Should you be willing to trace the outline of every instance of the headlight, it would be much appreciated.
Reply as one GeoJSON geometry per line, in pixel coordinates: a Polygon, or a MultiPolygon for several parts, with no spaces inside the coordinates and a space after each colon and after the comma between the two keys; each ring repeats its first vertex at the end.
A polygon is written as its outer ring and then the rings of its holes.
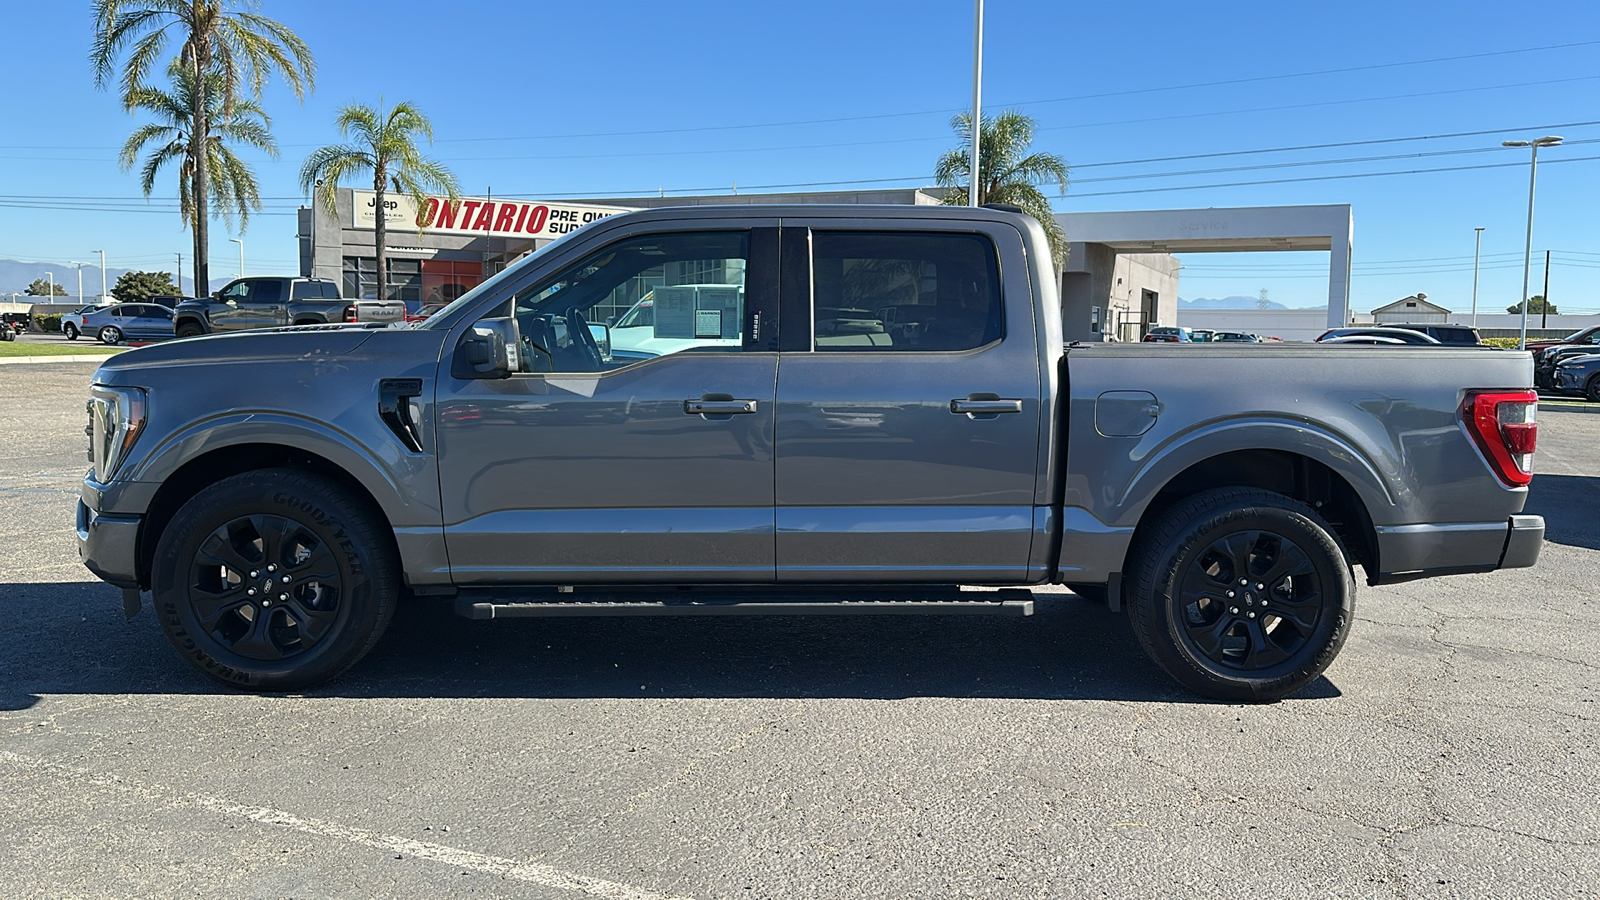
{"type": "Polygon", "coordinates": [[[97,384],[92,386],[87,408],[89,422],[85,432],[89,439],[88,458],[93,463],[95,479],[102,484],[109,483],[139,436],[145,424],[147,407],[145,392],[141,389],[111,387],[97,384]]]}

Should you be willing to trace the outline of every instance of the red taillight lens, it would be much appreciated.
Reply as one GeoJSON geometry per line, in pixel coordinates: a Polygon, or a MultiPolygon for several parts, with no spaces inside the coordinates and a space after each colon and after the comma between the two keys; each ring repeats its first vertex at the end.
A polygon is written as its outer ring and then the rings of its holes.
{"type": "Polygon", "coordinates": [[[1475,392],[1470,394],[1462,409],[1464,423],[1499,479],[1510,486],[1519,487],[1529,485],[1532,477],[1532,460],[1537,441],[1537,394],[1530,390],[1509,392],[1475,392]]]}
{"type": "Polygon", "coordinates": [[[357,307],[353,304],[347,306],[344,311],[344,321],[349,322],[357,321],[357,307]]]}

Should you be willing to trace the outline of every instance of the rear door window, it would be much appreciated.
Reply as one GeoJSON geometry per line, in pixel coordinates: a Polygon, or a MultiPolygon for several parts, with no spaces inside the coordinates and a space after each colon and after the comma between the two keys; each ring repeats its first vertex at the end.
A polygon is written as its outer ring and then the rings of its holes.
{"type": "Polygon", "coordinates": [[[971,350],[1000,340],[1004,324],[997,254],[992,242],[982,235],[921,232],[878,232],[814,231],[813,236],[813,316],[814,346],[817,351],[877,351],[946,352],[971,350]]]}
{"type": "Polygon", "coordinates": [[[251,282],[248,303],[260,305],[269,305],[281,303],[283,299],[283,282],[276,280],[268,279],[251,282]]]}

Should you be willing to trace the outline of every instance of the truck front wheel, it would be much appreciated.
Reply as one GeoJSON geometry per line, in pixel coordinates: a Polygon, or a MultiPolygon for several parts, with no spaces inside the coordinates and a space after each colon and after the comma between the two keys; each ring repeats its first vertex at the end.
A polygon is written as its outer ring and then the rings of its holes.
{"type": "Polygon", "coordinates": [[[1354,584],[1348,557],[1328,524],[1311,507],[1280,494],[1252,488],[1230,488],[1206,492],[1183,500],[1168,509],[1141,538],[1130,561],[1129,613],[1137,638],[1149,656],[1179,683],[1205,696],[1230,701],[1272,701],[1291,694],[1313,681],[1327,668],[1341,648],[1354,618],[1354,584]]]}
{"type": "Polygon", "coordinates": [[[331,679],[361,659],[378,642],[392,615],[398,594],[398,563],[386,524],[362,502],[331,480],[301,471],[276,469],[252,471],[229,477],[199,492],[178,511],[157,543],[152,574],[154,604],[163,630],[181,655],[202,672],[232,687],[263,691],[297,690],[331,679]]]}
{"type": "Polygon", "coordinates": [[[201,326],[191,321],[182,323],[177,327],[175,336],[179,338],[187,338],[203,335],[204,331],[201,326]]]}

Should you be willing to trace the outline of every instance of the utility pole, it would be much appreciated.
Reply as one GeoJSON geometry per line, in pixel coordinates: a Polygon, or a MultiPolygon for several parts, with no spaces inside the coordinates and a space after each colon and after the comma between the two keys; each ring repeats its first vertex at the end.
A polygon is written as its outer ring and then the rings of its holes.
{"type": "Polygon", "coordinates": [[[84,263],[76,261],[72,261],[68,263],[73,265],[77,268],[78,286],[77,304],[82,305],[83,294],[82,283],[82,267],[84,263]]]}
{"type": "Polygon", "coordinates": [[[54,301],[54,289],[53,272],[46,272],[49,279],[49,283],[48,302],[53,303],[54,301]]]}
{"type": "Polygon", "coordinates": [[[976,207],[980,205],[979,195],[981,116],[981,96],[983,25],[983,0],[975,0],[973,95],[971,119],[971,137],[969,183],[969,207],[976,207]]]}
{"type": "Polygon", "coordinates": [[[1545,262],[1543,296],[1543,304],[1541,312],[1541,329],[1546,328],[1550,303],[1549,298],[1549,287],[1550,263],[1551,251],[1547,249],[1545,262]]]}
{"type": "Polygon", "coordinates": [[[1481,246],[1481,232],[1486,229],[1482,227],[1474,228],[1476,234],[1475,243],[1474,268],[1472,303],[1472,327],[1477,328],[1477,307],[1479,276],[1479,262],[1481,246]]]}
{"type": "Polygon", "coordinates": [[[103,304],[108,296],[106,267],[105,258],[105,250],[96,251],[100,257],[100,267],[102,286],[100,300],[103,304]]]}
{"type": "Polygon", "coordinates": [[[177,278],[178,292],[181,296],[183,294],[181,286],[182,280],[182,256],[181,252],[175,253],[176,261],[176,272],[177,278]]]}

